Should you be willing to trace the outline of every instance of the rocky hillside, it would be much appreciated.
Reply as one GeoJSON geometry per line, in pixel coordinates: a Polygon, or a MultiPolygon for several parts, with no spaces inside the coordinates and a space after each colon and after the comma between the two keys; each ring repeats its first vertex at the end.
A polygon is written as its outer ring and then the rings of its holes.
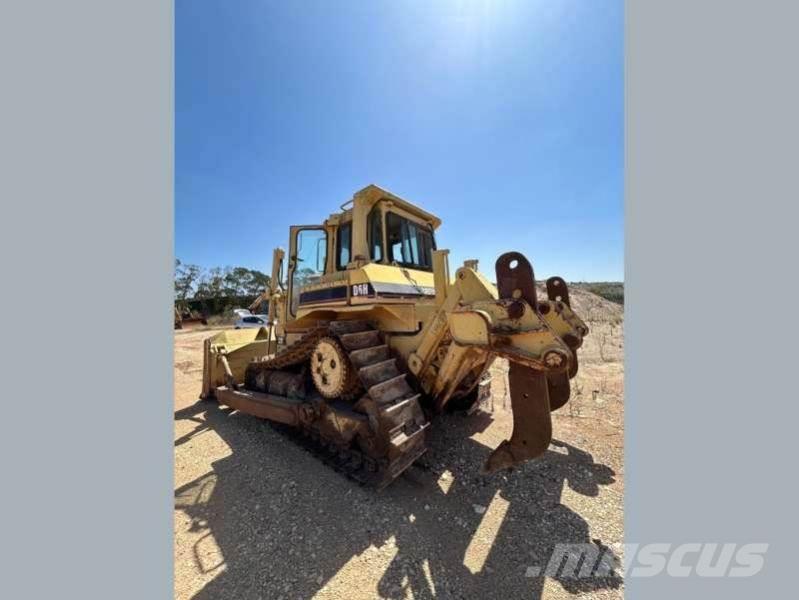
{"type": "MultiPolygon", "coordinates": [[[[578,375],[572,382],[572,399],[564,410],[577,416],[588,416],[597,417],[607,409],[607,402],[623,405],[624,361],[624,307],[579,287],[570,286],[570,300],[572,308],[586,323],[590,331],[578,353],[580,368],[578,375]]],[[[507,363],[503,360],[497,360],[493,368],[495,397],[500,403],[509,405],[509,397],[506,393],[507,377],[507,363]]],[[[538,284],[539,297],[546,298],[546,292],[543,284],[538,284]]],[[[613,422],[619,420],[614,413],[613,422]]]]}

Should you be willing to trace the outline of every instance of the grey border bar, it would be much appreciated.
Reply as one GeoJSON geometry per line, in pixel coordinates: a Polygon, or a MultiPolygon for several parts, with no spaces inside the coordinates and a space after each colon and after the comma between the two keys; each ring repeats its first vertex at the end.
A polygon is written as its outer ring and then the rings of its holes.
{"type": "MultiPolygon", "coordinates": [[[[4,597],[46,597],[71,593],[86,598],[160,598],[172,594],[172,458],[171,278],[172,256],[172,6],[158,2],[75,2],[48,5],[21,2],[4,8],[0,34],[4,79],[1,196],[6,210],[0,247],[5,277],[20,293],[0,295],[5,318],[5,427],[0,443],[4,464],[4,597]]],[[[628,579],[627,592],[630,598],[773,597],[794,587],[796,408],[793,378],[797,327],[791,300],[795,297],[796,215],[788,211],[796,200],[796,109],[797,3],[772,1],[763,3],[719,2],[628,3],[627,13],[627,510],[627,537],[630,542],[765,541],[771,545],[762,574],[750,579],[628,579]]]]}
{"type": "Polygon", "coordinates": [[[2,454],[3,598],[42,598],[57,597],[154,599],[172,597],[172,414],[172,329],[173,11],[170,1],[76,2],[5,2],[0,17],[0,54],[3,94],[0,122],[3,167],[0,188],[4,211],[0,250],[3,260],[4,373],[2,454]]]}
{"type": "Polygon", "coordinates": [[[630,578],[625,583],[628,598],[773,598],[795,586],[796,495],[795,474],[797,414],[794,385],[797,330],[792,299],[797,297],[796,269],[797,131],[797,73],[799,6],[796,2],[679,1],[627,3],[626,12],[626,472],[625,537],[629,543],[668,542],[769,542],[762,573],[752,578],[630,578]]]}

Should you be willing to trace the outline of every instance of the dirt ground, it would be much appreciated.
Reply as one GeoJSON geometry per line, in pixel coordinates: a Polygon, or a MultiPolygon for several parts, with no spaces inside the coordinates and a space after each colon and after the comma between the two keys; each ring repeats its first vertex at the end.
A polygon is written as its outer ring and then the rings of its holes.
{"type": "Polygon", "coordinates": [[[554,414],[554,441],[545,455],[508,473],[482,477],[478,470],[491,450],[510,434],[512,423],[506,387],[506,365],[499,363],[494,366],[493,412],[443,415],[430,427],[428,454],[381,493],[361,488],[339,475],[271,429],[264,421],[200,400],[202,340],[214,331],[176,331],[174,357],[175,395],[175,598],[218,599],[504,598],[623,598],[623,584],[619,576],[585,579],[533,576],[532,567],[545,567],[556,543],[590,543],[611,549],[619,559],[623,533],[623,309],[587,292],[572,292],[572,304],[592,330],[580,354],[580,373],[573,383],[573,400],[554,414]]]}

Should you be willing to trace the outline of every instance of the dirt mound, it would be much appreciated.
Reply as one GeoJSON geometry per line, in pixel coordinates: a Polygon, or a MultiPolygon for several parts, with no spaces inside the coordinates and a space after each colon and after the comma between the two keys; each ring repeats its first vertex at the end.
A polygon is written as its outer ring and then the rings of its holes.
{"type": "MultiPolygon", "coordinates": [[[[580,350],[580,360],[582,364],[591,363],[613,363],[623,361],[623,331],[624,307],[574,285],[569,285],[569,292],[571,307],[586,323],[591,331],[585,339],[583,346],[580,350]]],[[[537,285],[539,297],[546,298],[546,292],[543,282],[537,285]]]]}
{"type": "MultiPolygon", "coordinates": [[[[560,411],[569,415],[605,419],[614,426],[620,427],[623,418],[624,366],[624,310],[622,306],[586,290],[570,286],[570,302],[573,309],[586,323],[590,330],[578,353],[580,368],[577,376],[572,382],[572,394],[570,402],[560,411]]],[[[494,379],[493,386],[500,408],[510,409],[510,400],[507,388],[507,361],[498,359],[492,368],[494,379]]],[[[543,284],[538,284],[538,297],[547,298],[543,284]]]]}

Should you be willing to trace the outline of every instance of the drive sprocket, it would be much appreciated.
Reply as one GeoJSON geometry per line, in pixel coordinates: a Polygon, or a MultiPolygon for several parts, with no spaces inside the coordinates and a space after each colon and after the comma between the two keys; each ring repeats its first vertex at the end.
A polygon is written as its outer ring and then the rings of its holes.
{"type": "Polygon", "coordinates": [[[345,350],[341,346],[338,341],[326,335],[317,342],[310,356],[310,368],[313,381],[316,388],[325,399],[334,399],[348,396],[359,386],[356,373],[345,350]]]}

